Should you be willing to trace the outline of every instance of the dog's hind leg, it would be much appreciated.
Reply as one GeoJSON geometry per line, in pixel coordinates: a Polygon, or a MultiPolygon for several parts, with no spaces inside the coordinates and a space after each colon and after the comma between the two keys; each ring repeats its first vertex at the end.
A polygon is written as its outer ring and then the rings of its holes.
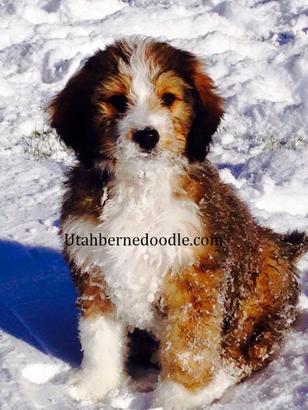
{"type": "Polygon", "coordinates": [[[153,404],[157,406],[162,406],[164,410],[171,410],[190,409],[203,404],[209,404],[222,395],[225,389],[235,382],[233,378],[226,374],[220,366],[222,312],[221,289],[224,275],[220,269],[202,269],[196,265],[185,269],[177,275],[170,274],[166,281],[162,299],[163,310],[166,320],[161,337],[160,359],[162,370],[161,379],[155,392],[153,404]]]}
{"type": "Polygon", "coordinates": [[[263,245],[262,258],[254,286],[246,297],[239,303],[239,308],[230,324],[228,331],[222,337],[223,357],[242,370],[243,377],[247,376],[253,371],[259,369],[271,360],[284,334],[290,327],[296,316],[296,307],[298,291],[294,269],[292,263],[280,255],[280,250],[273,242],[265,241],[263,245]]]}

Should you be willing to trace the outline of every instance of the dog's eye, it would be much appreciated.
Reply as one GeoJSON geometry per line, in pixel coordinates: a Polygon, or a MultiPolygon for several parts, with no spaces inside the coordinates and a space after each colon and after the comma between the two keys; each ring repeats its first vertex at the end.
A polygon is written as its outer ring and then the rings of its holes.
{"type": "Polygon", "coordinates": [[[110,104],[120,112],[126,111],[124,110],[126,109],[128,102],[126,96],[125,96],[121,94],[116,94],[118,95],[111,96],[108,101],[110,104]]]}
{"type": "Polygon", "coordinates": [[[170,93],[167,93],[163,94],[161,98],[163,105],[168,106],[168,107],[172,105],[176,98],[174,94],[170,93]]]}

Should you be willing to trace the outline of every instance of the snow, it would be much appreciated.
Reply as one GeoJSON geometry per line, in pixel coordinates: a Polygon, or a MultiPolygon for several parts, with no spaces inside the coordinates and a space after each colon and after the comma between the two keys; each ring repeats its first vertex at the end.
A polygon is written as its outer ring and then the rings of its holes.
{"type": "MultiPolygon", "coordinates": [[[[60,249],[57,233],[62,190],[63,172],[73,159],[57,142],[48,129],[44,108],[52,95],[59,91],[87,57],[116,38],[131,34],[151,35],[198,54],[206,59],[208,69],[226,100],[226,116],[215,140],[210,159],[216,163],[224,180],[233,185],[248,204],[258,221],[281,232],[295,228],[308,231],[308,163],[307,159],[308,99],[308,9],[306,0],[211,0],[207,1],[197,0],[126,0],[1,0],[0,25],[3,33],[0,39],[0,123],[1,146],[0,151],[1,215],[0,264],[1,268],[0,299],[0,406],[3,410],[43,408],[47,410],[92,409],[98,408],[87,404],[75,404],[68,394],[68,381],[81,356],[77,333],[77,313],[74,307],[75,294],[60,249]]],[[[229,391],[220,401],[213,404],[212,409],[236,410],[241,406],[255,410],[308,409],[308,385],[306,376],[308,364],[308,256],[299,263],[302,292],[299,303],[300,317],[294,330],[288,337],[278,357],[265,369],[229,391]]],[[[111,395],[104,408],[135,409],[150,408],[151,393],[135,393],[126,388],[111,395]]]]}
{"type": "Polygon", "coordinates": [[[26,366],[24,368],[22,372],[22,376],[27,380],[28,380],[33,383],[38,384],[43,384],[47,382],[55,376],[59,371],[59,366],[51,364],[34,363],[26,366]]]}

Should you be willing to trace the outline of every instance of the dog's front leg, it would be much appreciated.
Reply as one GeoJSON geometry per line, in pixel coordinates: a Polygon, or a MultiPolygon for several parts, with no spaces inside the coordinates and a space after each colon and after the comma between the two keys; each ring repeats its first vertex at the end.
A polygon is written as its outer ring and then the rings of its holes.
{"type": "Polygon", "coordinates": [[[117,319],[113,306],[104,293],[104,282],[99,278],[86,278],[84,275],[83,282],[83,286],[78,288],[80,292],[79,303],[82,312],[79,323],[80,340],[83,353],[83,359],[80,369],[73,379],[73,385],[70,390],[72,396],[77,400],[94,402],[103,398],[107,393],[116,388],[125,381],[125,374],[124,370],[126,346],[126,327],[117,319]]]}
{"type": "Polygon", "coordinates": [[[162,299],[166,317],[166,325],[161,336],[161,342],[160,357],[162,369],[161,379],[154,394],[154,406],[162,406],[164,410],[171,410],[190,409],[202,404],[208,404],[222,395],[223,391],[230,385],[230,381],[220,367],[221,332],[222,318],[221,288],[223,273],[218,269],[203,269],[197,266],[193,266],[176,275],[170,274],[165,282],[163,295],[162,299]]]}
{"type": "Polygon", "coordinates": [[[73,386],[71,389],[71,395],[77,400],[94,402],[103,398],[107,393],[116,388],[124,381],[124,346],[125,334],[122,323],[118,322],[112,315],[97,315],[79,319],[80,323],[79,327],[80,333],[80,337],[83,353],[83,358],[81,368],[76,375],[73,381],[73,386]]]}

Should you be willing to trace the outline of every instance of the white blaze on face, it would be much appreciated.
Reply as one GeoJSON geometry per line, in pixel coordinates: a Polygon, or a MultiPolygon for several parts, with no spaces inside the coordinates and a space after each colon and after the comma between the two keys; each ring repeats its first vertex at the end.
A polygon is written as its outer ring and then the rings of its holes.
{"type": "Polygon", "coordinates": [[[156,94],[153,79],[159,72],[159,67],[155,66],[152,60],[145,54],[148,41],[145,41],[135,44],[128,64],[120,60],[118,69],[123,74],[128,75],[131,79],[131,85],[129,94],[129,98],[132,102],[125,116],[119,121],[118,126],[120,135],[120,139],[124,140],[132,131],[142,129],[146,127],[151,127],[156,129],[162,138],[172,133],[172,122],[166,110],[161,105],[158,97],[156,94]]]}

